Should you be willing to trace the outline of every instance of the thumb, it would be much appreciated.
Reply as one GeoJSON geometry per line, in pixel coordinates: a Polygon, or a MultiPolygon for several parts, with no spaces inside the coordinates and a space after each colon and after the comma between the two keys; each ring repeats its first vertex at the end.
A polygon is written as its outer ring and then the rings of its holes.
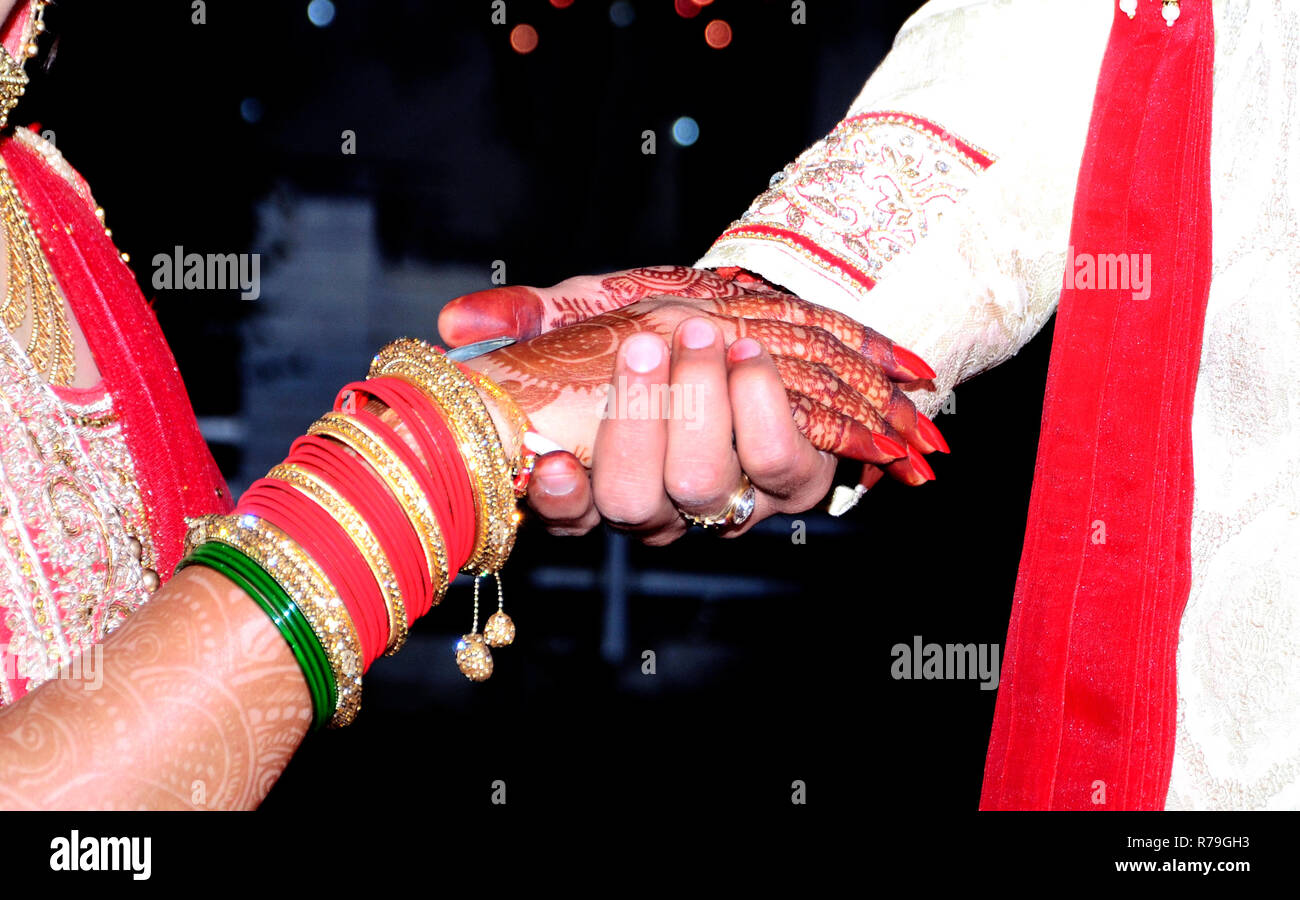
{"type": "Polygon", "coordinates": [[[535,289],[521,286],[506,286],[471,293],[452,300],[443,307],[438,318],[438,330],[444,342],[452,348],[478,341],[507,336],[522,341],[541,333],[544,316],[543,299],[535,289]]]}

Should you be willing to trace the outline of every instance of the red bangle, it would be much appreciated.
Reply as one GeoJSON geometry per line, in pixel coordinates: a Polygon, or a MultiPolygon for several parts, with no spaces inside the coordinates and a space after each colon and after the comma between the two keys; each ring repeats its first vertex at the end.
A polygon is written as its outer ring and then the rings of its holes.
{"type": "Polygon", "coordinates": [[[250,487],[250,494],[257,487],[253,501],[279,510],[291,522],[301,529],[309,542],[305,548],[331,577],[362,638],[364,661],[366,669],[385,651],[389,636],[387,608],[371,572],[346,531],[325,510],[288,484],[267,478],[250,487]]]}
{"type": "MultiPolygon", "coordinates": [[[[361,426],[369,430],[396,456],[398,461],[417,482],[417,488],[426,499],[434,516],[433,527],[439,531],[439,538],[442,542],[447,572],[443,573],[438,569],[439,563],[430,555],[427,560],[429,568],[431,589],[421,605],[422,614],[430,609],[440,601],[442,589],[446,586],[438,580],[445,574],[448,583],[456,570],[446,546],[449,539],[443,534],[441,521],[438,517],[437,504],[446,500],[432,485],[428,467],[423,464],[416,453],[388,422],[362,408],[348,414],[361,426]]],[[[426,556],[422,541],[421,555],[426,556]]]]}
{"type": "Polygon", "coordinates": [[[369,380],[366,384],[384,392],[398,402],[398,408],[418,417],[424,428],[416,433],[427,437],[428,466],[442,482],[448,501],[452,524],[457,539],[456,570],[464,565],[472,551],[476,533],[474,496],[465,462],[456,440],[441,411],[425,393],[413,385],[399,378],[386,377],[369,380]]]}
{"type": "Polygon", "coordinates": [[[362,645],[364,672],[383,652],[388,640],[387,611],[378,584],[345,530],[318,505],[286,483],[263,477],[254,482],[240,499],[236,512],[259,515],[285,531],[306,550],[335,588],[353,620],[362,645]]]}
{"type": "Polygon", "coordinates": [[[337,443],[319,436],[306,436],[295,441],[287,461],[312,469],[335,488],[366,520],[371,527],[399,578],[404,598],[412,598],[407,604],[408,626],[418,616],[420,605],[413,600],[423,597],[429,588],[428,571],[420,563],[423,557],[417,533],[398,502],[366,464],[337,443]]]}
{"type": "MultiPolygon", "coordinates": [[[[475,537],[475,511],[472,490],[466,468],[455,439],[438,410],[421,391],[399,378],[379,378],[347,385],[336,402],[336,408],[341,408],[348,391],[374,397],[387,405],[411,432],[424,457],[422,470],[429,480],[430,501],[447,541],[449,567],[454,573],[463,566],[472,551],[475,537]]],[[[401,440],[394,430],[394,438],[401,440]]]]}
{"type": "MultiPolygon", "coordinates": [[[[338,594],[354,623],[361,643],[363,672],[383,650],[385,639],[376,628],[376,618],[365,609],[354,573],[348,565],[344,554],[338,552],[339,537],[337,525],[332,535],[327,524],[311,510],[296,504],[283,483],[264,478],[255,482],[241,498],[236,512],[259,515],[280,528],[296,540],[318,565],[338,594]]],[[[344,532],[342,540],[351,543],[344,532]]]]}
{"type": "Polygon", "coordinates": [[[319,436],[302,436],[294,442],[286,461],[310,471],[330,486],[365,519],[375,535],[397,578],[403,598],[408,598],[406,605],[407,626],[411,625],[421,612],[414,598],[424,597],[429,589],[428,573],[420,563],[422,556],[418,535],[397,501],[365,463],[335,442],[319,436]]]}

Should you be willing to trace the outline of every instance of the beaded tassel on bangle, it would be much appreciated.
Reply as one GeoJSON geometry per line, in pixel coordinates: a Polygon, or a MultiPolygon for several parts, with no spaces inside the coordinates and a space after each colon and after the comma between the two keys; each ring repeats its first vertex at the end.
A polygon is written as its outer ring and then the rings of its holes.
{"type": "Polygon", "coordinates": [[[494,664],[489,647],[502,648],[512,643],[515,636],[515,625],[503,609],[503,591],[499,573],[493,573],[498,588],[498,609],[488,620],[482,634],[478,634],[479,604],[479,585],[482,575],[476,576],[474,582],[474,611],[471,632],[462,636],[455,648],[457,664],[461,672],[472,681],[485,681],[492,673],[494,664]]]}

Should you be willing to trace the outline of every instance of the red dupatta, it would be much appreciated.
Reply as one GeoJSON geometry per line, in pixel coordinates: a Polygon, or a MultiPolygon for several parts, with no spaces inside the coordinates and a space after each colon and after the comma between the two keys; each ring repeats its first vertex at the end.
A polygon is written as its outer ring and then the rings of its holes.
{"type": "Polygon", "coordinates": [[[12,136],[0,141],[0,153],[23,199],[31,221],[70,308],[82,330],[122,423],[126,443],[134,464],[154,544],[158,574],[165,582],[179,561],[187,517],[228,510],[232,504],[227,487],[200,432],[180,374],[154,314],[96,215],[88,190],[57,173],[37,152],[12,136]]]}
{"type": "Polygon", "coordinates": [[[1139,0],[1135,19],[1117,10],[1102,68],[1076,194],[1070,246],[1086,254],[1150,254],[1150,297],[1141,300],[1128,290],[1065,289],[1058,308],[1030,509],[981,800],[984,809],[1161,809],[1168,789],[1174,748],[1176,703],[1175,659],[1179,626],[1191,583],[1190,536],[1193,493],[1191,419],[1212,266],[1210,156],[1215,30],[1211,0],[1181,0],[1178,21],[1167,26],[1158,2],[1139,0]]]}

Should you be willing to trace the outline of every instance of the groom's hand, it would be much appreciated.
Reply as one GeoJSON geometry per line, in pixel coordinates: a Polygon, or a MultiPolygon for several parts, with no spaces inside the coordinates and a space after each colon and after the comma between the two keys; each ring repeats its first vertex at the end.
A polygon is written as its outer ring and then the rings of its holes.
{"type": "MultiPolygon", "coordinates": [[[[837,462],[832,454],[816,449],[794,424],[786,387],[771,356],[753,338],[741,338],[724,350],[721,331],[708,318],[696,317],[681,322],[669,348],[657,334],[643,333],[628,338],[620,348],[613,381],[626,396],[659,394],[671,400],[666,416],[629,414],[616,409],[601,421],[594,443],[590,473],[569,453],[550,453],[539,461],[529,488],[529,501],[553,534],[583,534],[603,520],[651,545],[666,544],[681,536],[688,528],[683,512],[705,517],[721,513],[740,486],[742,470],[754,488],[755,508],[743,524],[723,526],[724,536],[739,535],[772,514],[801,512],[814,506],[830,489],[837,462]]],[[[885,455],[902,454],[902,448],[894,445],[885,455]]],[[[894,442],[871,435],[886,448],[894,442]]]]}

